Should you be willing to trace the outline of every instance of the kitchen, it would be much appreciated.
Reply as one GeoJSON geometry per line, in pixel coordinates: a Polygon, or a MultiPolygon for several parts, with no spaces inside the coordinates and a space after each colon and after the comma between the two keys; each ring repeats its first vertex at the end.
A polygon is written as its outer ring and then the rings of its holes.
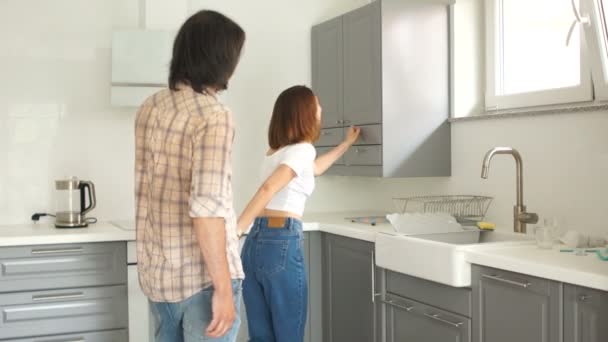
{"type": "MultiPolygon", "coordinates": [[[[310,28],[371,3],[357,0],[269,1],[254,3],[236,0],[217,2],[199,0],[99,1],[82,2],[63,0],[41,2],[8,0],[0,3],[3,89],[0,96],[0,154],[2,158],[0,180],[0,256],[8,247],[31,246],[27,253],[51,246],[66,250],[76,266],[95,253],[87,243],[109,243],[116,259],[104,259],[107,269],[101,275],[41,289],[45,290],[98,286],[135,300],[135,295],[124,293],[121,287],[133,281],[127,275],[128,254],[125,241],[132,241],[133,199],[133,125],[135,106],[112,105],[112,90],[125,84],[113,81],[113,36],[121,30],[167,31],[175,30],[190,13],[203,8],[216,9],[238,20],[248,33],[245,49],[230,91],[221,96],[234,112],[237,126],[234,159],[234,186],[237,211],[242,209],[259,184],[250,166],[259,164],[266,146],[265,134],[273,100],[282,89],[294,84],[314,84],[310,28]],[[29,221],[34,212],[55,212],[55,181],[75,176],[95,182],[97,205],[89,215],[99,220],[86,229],[60,230],[52,228],[52,219],[44,216],[36,226],[29,221]],[[83,248],[81,256],[74,258],[69,249],[83,248]],[[104,275],[114,271],[119,275],[114,281],[104,275]]],[[[381,177],[330,175],[318,178],[316,190],[307,205],[308,243],[311,290],[319,291],[310,299],[309,341],[388,340],[385,312],[391,306],[369,296],[387,289],[400,300],[406,298],[446,313],[450,322],[471,322],[463,340],[481,341],[473,307],[475,286],[452,287],[372,266],[373,243],[379,231],[391,231],[391,226],[348,223],[343,217],[396,211],[393,198],[433,194],[478,194],[494,198],[484,218],[497,224],[496,232],[513,233],[513,207],[516,202],[515,163],[510,156],[497,156],[492,162],[488,179],[479,177],[485,153],[496,146],[512,146],[521,153],[524,167],[524,204],[541,219],[554,218],[562,231],[574,230],[587,235],[605,235],[608,156],[608,118],[593,58],[600,59],[594,48],[582,49],[581,56],[590,56],[587,64],[581,62],[579,78],[590,97],[565,103],[527,104],[524,109],[495,113],[485,101],[487,79],[486,8],[480,0],[458,0],[448,8],[449,1],[432,1],[445,4],[446,13],[452,16],[450,39],[451,72],[450,118],[449,173],[438,177],[381,177]],[[322,249],[333,242],[351,252],[343,258],[363,261],[352,269],[366,272],[360,278],[339,280],[345,285],[364,278],[365,296],[353,291],[351,300],[364,297],[366,313],[353,317],[350,307],[334,316],[325,305],[329,302],[322,249]],[[360,339],[365,335],[352,320],[376,321],[377,339],[360,339]],[[436,292],[418,296],[414,290],[421,287],[436,288],[436,292]],[[373,269],[376,282],[370,282],[368,275],[373,269]],[[345,324],[353,331],[341,335],[345,324]]],[[[526,271],[545,286],[533,298],[556,302],[567,317],[565,295],[554,295],[553,291],[568,293],[569,285],[608,291],[608,266],[591,254],[584,257],[566,253],[542,254],[534,248],[518,255],[541,264],[532,264],[494,252],[471,254],[468,258],[508,272],[526,271]],[[553,273],[553,263],[564,266],[553,273]]],[[[0,334],[0,340],[49,340],[124,341],[124,330],[142,321],[117,314],[110,330],[119,337],[82,335],[108,328],[91,326],[82,331],[65,329],[66,324],[49,324],[49,333],[34,325],[19,334],[0,334]]],[[[553,316],[547,323],[528,336],[492,335],[484,341],[522,340],[539,341],[606,341],[607,332],[601,324],[583,326],[598,332],[573,337],[566,328],[573,319],[553,316]]],[[[547,40],[555,43],[554,52],[564,48],[573,17],[570,1],[560,1],[550,13],[566,22],[547,40]]],[[[35,281],[23,281],[0,295],[37,291],[35,281]]],[[[590,26],[576,24],[568,47],[585,46],[580,40],[590,26]]],[[[538,51],[514,53],[514,58],[544,58],[564,62],[538,51]]],[[[599,319],[606,316],[606,294],[589,299],[601,305],[599,319]]],[[[541,14],[520,11],[517,18],[537,17],[541,14]]],[[[532,49],[539,40],[517,38],[532,49]]],[[[534,10],[543,9],[549,1],[535,1],[534,10]]],[[[449,335],[462,330],[445,323],[449,335]]],[[[559,71],[542,76],[566,73],[566,68],[558,63],[559,71]]],[[[409,259],[400,259],[396,268],[409,265],[409,259]]],[[[428,324],[423,314],[414,327],[428,324]]],[[[583,11],[595,1],[580,1],[583,11]]],[[[522,307],[521,312],[508,312],[511,318],[528,310],[522,307]]],[[[117,305],[121,312],[126,309],[114,301],[103,305],[117,305]]],[[[514,331],[508,320],[501,328],[514,331]]],[[[8,257],[23,262],[19,254],[8,257]]],[[[508,314],[498,310],[493,318],[508,314]]],[[[411,148],[404,138],[403,149],[411,148]]],[[[411,83],[399,89],[412,89],[411,83]]],[[[417,256],[423,260],[433,255],[417,256]]]]}

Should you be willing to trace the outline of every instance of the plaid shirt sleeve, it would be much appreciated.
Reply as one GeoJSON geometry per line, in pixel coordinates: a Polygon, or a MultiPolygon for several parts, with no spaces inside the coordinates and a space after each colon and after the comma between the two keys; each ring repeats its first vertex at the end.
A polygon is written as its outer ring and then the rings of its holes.
{"type": "Polygon", "coordinates": [[[199,127],[193,137],[192,170],[191,196],[189,200],[190,212],[190,217],[220,217],[227,218],[232,215],[232,189],[231,185],[232,171],[232,164],[231,160],[234,135],[234,126],[231,112],[224,109],[209,115],[199,127]]]}

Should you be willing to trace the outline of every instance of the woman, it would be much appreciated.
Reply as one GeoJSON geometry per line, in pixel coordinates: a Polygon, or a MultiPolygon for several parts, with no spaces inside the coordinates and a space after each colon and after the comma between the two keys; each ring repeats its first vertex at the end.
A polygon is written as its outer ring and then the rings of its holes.
{"type": "Polygon", "coordinates": [[[358,138],[361,129],[354,127],[349,129],[344,142],[315,160],[316,152],[312,144],[320,136],[321,108],[315,95],[308,87],[294,86],[282,92],[275,103],[268,134],[270,148],[262,163],[261,174],[263,183],[238,220],[239,232],[243,232],[254,222],[243,248],[242,257],[246,277],[242,285],[251,341],[303,342],[307,311],[307,286],[303,254],[302,218],[306,199],[311,195],[315,184],[314,177],[323,174],[335,161],[339,159],[358,138]]]}

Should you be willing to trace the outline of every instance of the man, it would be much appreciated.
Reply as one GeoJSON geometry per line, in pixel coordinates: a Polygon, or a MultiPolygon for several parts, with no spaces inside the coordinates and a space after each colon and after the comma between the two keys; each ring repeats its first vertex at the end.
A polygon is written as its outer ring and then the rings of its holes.
{"type": "Polygon", "coordinates": [[[238,63],[246,34],[236,23],[219,13],[211,11],[201,11],[189,18],[183,25],[176,36],[170,69],[169,88],[154,94],[139,109],[136,120],[135,184],[138,267],[140,284],[144,293],[148,296],[157,319],[156,341],[162,342],[211,340],[216,341],[235,341],[240,323],[238,316],[243,273],[239,255],[231,180],[232,174],[231,158],[234,129],[231,111],[217,98],[217,91],[225,90],[238,63]]]}

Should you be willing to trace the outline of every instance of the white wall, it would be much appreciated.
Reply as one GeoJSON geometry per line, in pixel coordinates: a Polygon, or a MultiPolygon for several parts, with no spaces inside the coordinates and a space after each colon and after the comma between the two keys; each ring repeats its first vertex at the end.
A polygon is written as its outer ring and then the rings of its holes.
{"type": "Polygon", "coordinates": [[[111,31],[113,27],[137,27],[137,2],[119,1],[90,1],[62,0],[46,1],[24,0],[6,0],[0,2],[0,75],[2,81],[0,92],[0,224],[27,222],[34,211],[54,211],[54,180],[72,175],[93,180],[97,185],[99,208],[92,213],[101,217],[124,216],[132,212],[132,157],[133,153],[132,130],[133,111],[120,110],[110,107],[109,102],[111,31]]]}
{"type": "MultiPolygon", "coordinates": [[[[122,219],[131,217],[133,212],[133,140],[132,133],[134,110],[110,107],[110,50],[112,29],[135,28],[140,25],[139,0],[98,0],[85,2],[74,0],[35,1],[31,0],[5,0],[0,3],[0,74],[3,80],[0,91],[0,224],[27,222],[32,213],[38,211],[54,211],[54,180],[75,175],[83,179],[92,179],[97,185],[98,207],[93,213],[101,219],[122,219]]],[[[164,6],[170,9],[176,2],[168,0],[150,0],[145,17],[146,27],[170,29],[172,20],[176,29],[181,24],[184,1],[189,12],[204,8],[219,10],[231,16],[246,29],[248,36],[243,58],[226,99],[235,112],[238,128],[235,156],[235,178],[237,205],[241,208],[257,186],[257,167],[266,147],[266,128],[274,100],[281,90],[295,84],[310,84],[310,25],[368,3],[363,0],[266,1],[253,3],[248,1],[191,1],[181,0],[166,17],[160,16],[164,6]]],[[[324,200],[322,179],[316,209],[332,210],[324,200]]],[[[339,201],[337,208],[349,208],[357,202],[339,201]]]]}
{"type": "MultiPolygon", "coordinates": [[[[97,184],[99,207],[93,212],[102,219],[124,219],[132,216],[133,110],[112,108],[109,104],[111,29],[138,27],[137,0],[53,1],[5,0],[0,3],[0,74],[3,80],[0,91],[0,224],[26,222],[33,211],[53,211],[54,179],[71,175],[93,180],[97,184]]],[[[453,177],[436,179],[389,179],[326,177],[318,179],[316,191],[308,204],[308,211],[368,209],[392,210],[391,197],[432,193],[478,193],[496,196],[488,218],[503,224],[501,229],[511,229],[511,207],[514,203],[514,163],[503,155],[494,160],[488,181],[479,177],[482,159],[486,150],[496,145],[512,145],[522,151],[525,168],[525,199],[529,209],[544,215],[559,217],[564,225],[587,231],[605,231],[608,218],[608,202],[604,195],[608,187],[608,115],[604,113],[581,113],[537,117],[453,123],[453,177]]],[[[237,0],[207,1],[198,0],[189,2],[189,11],[207,7],[221,10],[242,24],[248,35],[244,55],[229,92],[223,96],[235,112],[238,128],[235,156],[235,186],[238,208],[242,207],[257,187],[257,168],[266,147],[266,129],[273,102],[280,91],[294,83],[310,84],[310,61],[309,30],[311,25],[368,2],[363,0],[326,0],[296,1],[276,0],[253,3],[237,0]]]]}

